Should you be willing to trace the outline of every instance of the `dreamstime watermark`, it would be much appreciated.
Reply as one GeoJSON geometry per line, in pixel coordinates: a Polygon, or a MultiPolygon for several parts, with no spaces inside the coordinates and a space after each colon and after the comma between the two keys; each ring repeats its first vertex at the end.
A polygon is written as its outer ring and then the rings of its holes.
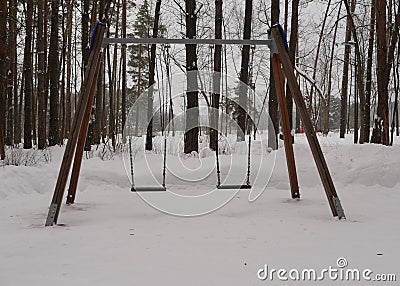
{"type": "Polygon", "coordinates": [[[396,274],[376,274],[369,268],[364,269],[350,268],[348,266],[348,260],[341,256],[337,261],[335,266],[331,266],[318,270],[313,268],[295,269],[290,269],[290,270],[282,268],[279,269],[271,268],[266,264],[258,270],[257,275],[258,279],[265,281],[324,281],[328,280],[335,281],[365,281],[388,282],[393,282],[397,281],[396,274]]]}
{"type": "Polygon", "coordinates": [[[252,188],[248,195],[248,202],[254,202],[264,192],[272,174],[275,163],[276,153],[270,151],[276,148],[276,134],[266,106],[265,91],[259,94],[237,79],[220,73],[193,71],[175,74],[168,78],[163,79],[142,93],[131,108],[126,121],[123,137],[127,146],[123,155],[125,169],[132,186],[162,186],[165,173],[166,192],[156,194],[151,192],[138,192],[139,196],[152,207],[164,213],[185,217],[203,215],[219,209],[235,198],[240,190],[239,186],[247,183],[247,174],[250,174],[252,188]],[[209,130],[215,130],[219,135],[219,162],[221,185],[233,184],[230,190],[217,190],[217,167],[215,153],[209,147],[209,130]],[[251,126],[252,148],[249,143],[249,134],[246,134],[246,140],[242,141],[238,139],[237,133],[240,129],[235,118],[239,109],[245,111],[247,125],[251,126]],[[184,154],[184,147],[188,131],[195,129],[199,131],[198,152],[184,154]],[[153,149],[150,153],[144,150],[146,137],[149,124],[153,126],[153,149]],[[220,93],[221,105],[226,108],[212,108],[210,95],[220,93]],[[189,96],[198,96],[198,107],[186,108],[189,96]],[[217,90],[213,83],[216,77],[224,78],[223,89],[217,90]],[[245,105],[238,100],[243,95],[249,100],[245,105]],[[148,110],[149,106],[148,102],[149,98],[153,99],[152,111],[148,110]],[[251,147],[251,164],[247,159],[251,147]]]}

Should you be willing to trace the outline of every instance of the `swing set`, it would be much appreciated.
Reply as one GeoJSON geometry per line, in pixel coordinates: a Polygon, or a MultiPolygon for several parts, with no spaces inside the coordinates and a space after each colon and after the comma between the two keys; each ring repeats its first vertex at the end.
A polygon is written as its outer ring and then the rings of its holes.
{"type": "MultiPolygon", "coordinates": [[[[71,131],[67,143],[50,207],[45,225],[50,226],[57,223],[73,158],[75,161],[73,166],[67,200],[68,204],[74,203],[86,134],[88,127],[88,121],[96,87],[96,80],[99,72],[100,62],[104,48],[111,44],[153,44],[206,45],[235,45],[268,46],[271,52],[272,69],[280,110],[284,144],[292,198],[300,198],[295,161],[284,89],[284,74],[301,119],[303,123],[306,136],[323,185],[326,196],[333,216],[344,220],[345,215],[317,137],[306,107],[300,88],[295,77],[294,68],[289,59],[286,37],[281,26],[277,24],[271,28],[271,35],[269,39],[263,40],[219,39],[176,39],[154,38],[104,38],[106,26],[98,22],[93,32],[90,50],[90,55],[75,114],[72,123],[71,131]]],[[[166,175],[166,145],[167,139],[166,132],[164,132],[163,182],[161,186],[151,187],[135,187],[131,142],[129,138],[129,148],[132,185],[131,192],[145,192],[166,191],[165,179],[166,175]]],[[[239,185],[221,185],[219,156],[216,151],[217,189],[250,189],[250,157],[251,137],[250,133],[249,138],[247,176],[245,184],[239,185]]]]}

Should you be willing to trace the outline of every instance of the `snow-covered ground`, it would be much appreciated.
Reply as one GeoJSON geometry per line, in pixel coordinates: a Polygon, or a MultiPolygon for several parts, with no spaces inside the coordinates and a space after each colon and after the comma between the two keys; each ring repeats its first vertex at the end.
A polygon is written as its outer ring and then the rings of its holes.
{"type": "MultiPolygon", "coordinates": [[[[277,150],[276,165],[267,189],[255,203],[248,203],[248,191],[241,191],[224,207],[208,215],[186,218],[163,214],[146,204],[137,194],[133,194],[120,156],[106,162],[97,157],[83,162],[76,204],[69,206],[63,205],[58,226],[44,228],[44,224],[59,168],[63,147],[51,148],[52,162],[35,167],[0,167],[0,285],[173,285],[305,285],[310,282],[279,281],[275,276],[273,281],[259,279],[257,273],[266,264],[270,268],[298,269],[313,268],[319,271],[324,268],[337,267],[337,258],[347,258],[349,268],[370,269],[376,274],[397,274],[397,282],[351,282],[326,280],[310,283],[314,285],[399,285],[400,246],[400,207],[400,146],[387,147],[376,145],[353,145],[351,136],[342,142],[335,133],[328,137],[319,137],[340,198],[348,219],[340,221],[332,217],[316,168],[304,136],[300,135],[296,138],[295,153],[302,199],[298,201],[291,200],[283,148],[277,150]]],[[[182,185],[174,176],[169,176],[166,183],[171,187],[189,192],[198,188],[201,183],[182,185]]],[[[202,187],[215,181],[215,175],[211,175],[202,187]]],[[[149,160],[160,166],[160,160],[149,160]]]]}

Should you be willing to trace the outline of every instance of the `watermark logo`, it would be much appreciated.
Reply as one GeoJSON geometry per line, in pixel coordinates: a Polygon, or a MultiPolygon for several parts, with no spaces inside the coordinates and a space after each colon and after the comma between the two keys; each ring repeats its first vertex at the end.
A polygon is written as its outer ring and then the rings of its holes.
{"type": "Polygon", "coordinates": [[[245,184],[250,179],[252,188],[248,194],[248,202],[254,202],[265,190],[273,171],[276,155],[276,137],[273,125],[268,113],[268,106],[266,90],[259,94],[237,79],[220,73],[192,71],[185,73],[178,73],[155,84],[144,92],[135,101],[128,114],[123,135],[125,146],[123,157],[125,168],[132,186],[161,186],[165,180],[167,192],[138,192],[139,196],[152,207],[165,213],[180,216],[195,216],[207,214],[220,208],[236,197],[240,190],[239,186],[245,184]],[[219,174],[222,185],[232,185],[237,186],[227,190],[217,189],[217,165],[215,152],[210,149],[210,132],[217,132],[218,136],[219,174]],[[184,153],[188,133],[195,129],[198,134],[198,152],[184,153]],[[241,134],[237,121],[241,109],[246,115],[246,135],[241,134]],[[152,126],[152,151],[145,151],[145,143],[150,123],[152,126]],[[219,94],[220,108],[214,108],[211,104],[215,93],[219,94]],[[197,95],[198,106],[189,106],[188,101],[197,95]],[[220,88],[216,87],[215,82],[220,82],[220,88]],[[246,101],[239,100],[243,94],[246,101]],[[148,104],[150,99],[152,106],[148,104]]]}
{"type": "Polygon", "coordinates": [[[257,271],[257,279],[264,281],[325,281],[329,280],[334,281],[362,281],[393,282],[397,281],[396,274],[383,274],[381,273],[377,274],[368,268],[363,269],[353,268],[348,268],[349,264],[347,258],[341,257],[336,260],[336,266],[331,266],[321,269],[308,268],[300,269],[291,269],[279,268],[281,269],[272,268],[266,264],[257,271]]]}

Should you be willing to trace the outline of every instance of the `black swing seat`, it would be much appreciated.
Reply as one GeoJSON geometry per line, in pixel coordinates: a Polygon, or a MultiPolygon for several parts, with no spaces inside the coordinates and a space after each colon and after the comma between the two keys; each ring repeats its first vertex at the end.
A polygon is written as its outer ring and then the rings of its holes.
{"type": "Polygon", "coordinates": [[[241,185],[221,185],[217,186],[217,189],[251,189],[252,187],[252,186],[248,184],[245,184],[241,185]]]}
{"type": "Polygon", "coordinates": [[[167,191],[166,187],[160,186],[152,186],[150,187],[131,187],[131,192],[158,192],[167,191]]]}

